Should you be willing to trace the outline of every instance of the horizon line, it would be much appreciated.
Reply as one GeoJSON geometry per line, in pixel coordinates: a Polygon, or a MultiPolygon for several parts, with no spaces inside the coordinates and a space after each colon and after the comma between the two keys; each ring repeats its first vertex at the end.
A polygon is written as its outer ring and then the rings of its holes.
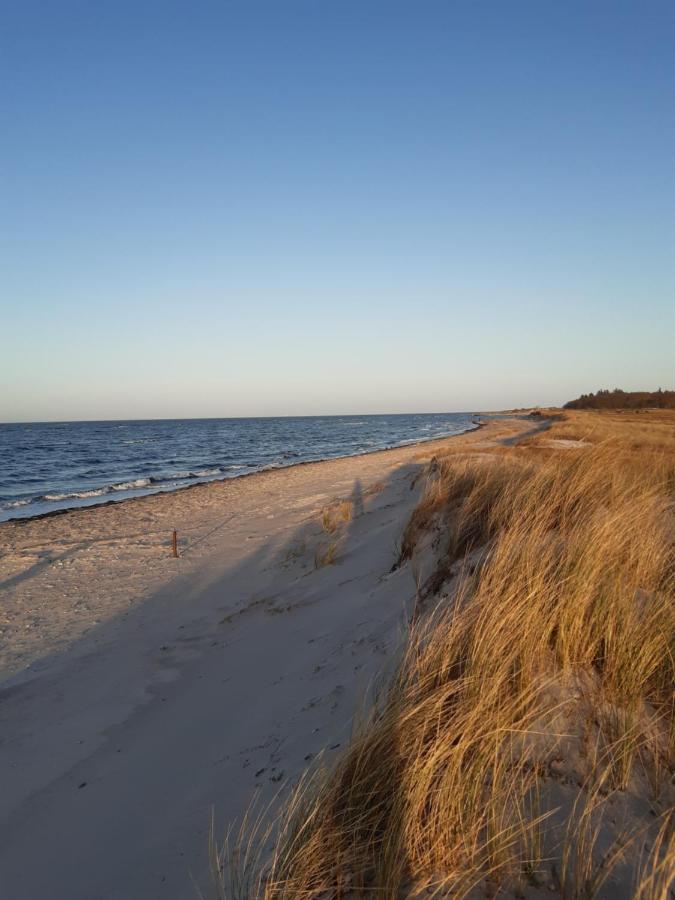
{"type": "Polygon", "coordinates": [[[184,421],[199,421],[277,419],[338,418],[372,417],[381,416],[440,415],[487,415],[508,412],[517,412],[540,408],[559,408],[551,405],[535,405],[522,407],[510,407],[503,409],[434,410],[407,412],[350,413],[310,414],[295,414],[232,416],[182,416],[123,418],[110,418],[100,419],[96,418],[70,419],[22,420],[0,420],[0,425],[34,425],[101,424],[123,422],[161,422],[184,421]]]}

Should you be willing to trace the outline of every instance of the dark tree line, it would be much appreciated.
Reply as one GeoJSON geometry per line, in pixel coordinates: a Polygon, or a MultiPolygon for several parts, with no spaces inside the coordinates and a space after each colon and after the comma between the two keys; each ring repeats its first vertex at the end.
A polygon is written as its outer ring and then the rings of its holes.
{"type": "Polygon", "coordinates": [[[616,409],[675,408],[675,391],[668,390],[664,391],[660,388],[654,392],[627,392],[617,388],[613,390],[600,390],[595,393],[583,394],[578,398],[568,402],[563,406],[567,409],[616,409]]]}

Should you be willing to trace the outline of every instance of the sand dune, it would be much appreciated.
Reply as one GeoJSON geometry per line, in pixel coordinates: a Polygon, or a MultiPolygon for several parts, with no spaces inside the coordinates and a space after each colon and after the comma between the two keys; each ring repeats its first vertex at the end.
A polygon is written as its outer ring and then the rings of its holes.
{"type": "Polygon", "coordinates": [[[485,447],[532,432],[532,422],[513,417],[456,438],[354,458],[311,464],[129,501],[1,526],[0,590],[2,594],[1,717],[0,896],[14,899],[185,898],[206,877],[208,828],[212,809],[219,829],[243,812],[258,787],[264,802],[301,773],[315,753],[334,753],[349,737],[352,715],[386,666],[406,624],[415,587],[408,570],[391,571],[402,531],[419,497],[421,463],[448,442],[485,447]],[[179,530],[180,559],[170,558],[171,529],[179,530]]]}

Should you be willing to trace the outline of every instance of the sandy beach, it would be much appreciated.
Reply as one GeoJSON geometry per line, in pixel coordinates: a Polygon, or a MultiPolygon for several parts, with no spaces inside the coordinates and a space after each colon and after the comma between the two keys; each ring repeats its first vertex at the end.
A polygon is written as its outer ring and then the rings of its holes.
{"type": "Polygon", "coordinates": [[[520,416],[493,421],[463,436],[361,456],[303,465],[42,518],[0,525],[1,673],[0,689],[2,800],[0,811],[0,895],[18,900],[43,896],[60,900],[103,898],[185,898],[206,880],[208,831],[212,810],[218,833],[243,812],[258,789],[263,802],[300,775],[318,752],[333,753],[348,739],[353,714],[386,666],[405,629],[415,588],[408,566],[392,571],[403,529],[420,495],[422,465],[450,442],[467,450],[514,442],[541,426],[520,416]],[[171,559],[171,530],[177,529],[180,558],[171,559]]]}
{"type": "Polygon", "coordinates": [[[675,900],[675,292],[671,91],[675,78],[673,3],[361,3],[235,3],[6,3],[2,15],[3,106],[0,307],[0,900],[675,900]]]}

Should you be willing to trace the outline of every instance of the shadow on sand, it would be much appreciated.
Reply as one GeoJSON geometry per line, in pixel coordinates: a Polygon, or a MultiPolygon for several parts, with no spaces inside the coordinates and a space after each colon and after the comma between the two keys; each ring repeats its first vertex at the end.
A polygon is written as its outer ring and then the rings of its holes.
{"type": "MultiPolygon", "coordinates": [[[[327,539],[319,510],[313,509],[295,530],[270,536],[233,567],[215,551],[204,560],[202,571],[177,575],[164,587],[126,612],[96,626],[65,651],[45,657],[4,683],[0,698],[3,738],[0,748],[0,770],[15,773],[4,783],[0,822],[0,893],[4,896],[48,896],[54,900],[106,896],[191,897],[190,872],[202,874],[207,867],[208,811],[213,803],[228,819],[242,815],[250,801],[255,771],[229,776],[240,748],[233,746],[233,734],[255,734],[269,728],[280,740],[301,740],[315,752],[324,747],[322,733],[289,731],[284,738],[283,704],[276,711],[259,693],[263,668],[278,672],[278,684],[298,666],[298,628],[308,649],[331,638],[321,630],[325,602],[361,582],[375,585],[391,571],[403,514],[419,494],[409,488],[422,463],[399,466],[385,482],[365,488],[356,478],[348,495],[352,513],[335,537],[340,547],[333,565],[316,570],[315,547],[327,539]],[[32,866],[36,845],[40,847],[41,866],[32,866]],[[304,618],[278,617],[302,608],[304,618]],[[243,669],[231,669],[239,659],[243,669]]],[[[332,613],[359,643],[374,626],[366,602],[370,586],[348,603],[331,604],[332,613]]],[[[334,702],[344,702],[342,727],[348,735],[357,683],[352,673],[334,702]]],[[[268,795],[279,790],[276,773],[265,782],[268,795]]],[[[204,536],[197,536],[181,550],[187,556],[204,536]]],[[[408,612],[402,607],[389,613],[403,623],[408,612]]],[[[381,666],[383,658],[371,655],[373,665],[381,666]]],[[[305,688],[310,706],[312,685],[305,688]]],[[[227,525],[227,518],[208,533],[227,525]]]]}

